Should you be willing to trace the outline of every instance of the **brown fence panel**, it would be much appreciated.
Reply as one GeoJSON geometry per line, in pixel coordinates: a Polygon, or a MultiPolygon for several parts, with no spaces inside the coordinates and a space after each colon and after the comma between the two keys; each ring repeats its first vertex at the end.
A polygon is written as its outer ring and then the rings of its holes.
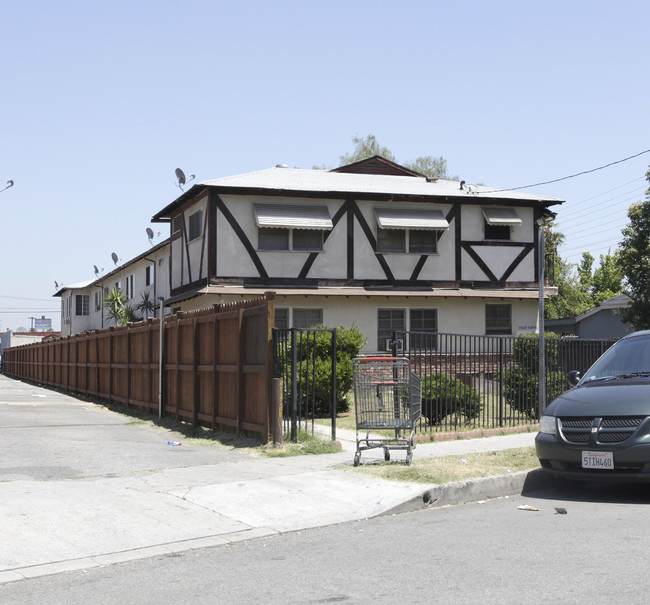
{"type": "MultiPolygon", "coordinates": [[[[270,336],[273,319],[274,295],[270,292],[264,298],[214,306],[205,310],[168,316],[163,323],[163,413],[203,426],[257,434],[265,442],[269,439],[271,382],[273,358],[270,336]]],[[[160,320],[148,320],[124,327],[99,330],[49,342],[26,345],[5,350],[3,364],[4,374],[68,391],[153,411],[158,410],[160,320]]]]}

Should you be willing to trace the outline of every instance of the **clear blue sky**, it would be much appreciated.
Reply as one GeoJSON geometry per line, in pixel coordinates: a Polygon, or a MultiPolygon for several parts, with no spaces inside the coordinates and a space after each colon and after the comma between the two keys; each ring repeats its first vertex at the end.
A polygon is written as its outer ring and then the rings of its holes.
{"type": "MultiPolygon", "coordinates": [[[[64,285],[93,278],[93,263],[110,271],[113,250],[125,261],[146,250],[150,217],[180,195],[173,173],[177,166],[203,180],[262,169],[281,163],[306,168],[338,165],[339,156],[352,150],[351,136],[372,134],[402,162],[424,155],[445,156],[452,175],[499,188],[517,187],[579,173],[649,149],[650,86],[648,77],[650,5],[647,1],[461,1],[274,1],[222,2],[205,0],[104,2],[6,0],[2,5],[0,28],[0,189],[10,177],[16,185],[0,194],[0,330],[31,326],[30,317],[48,316],[60,327],[59,299],[52,298],[55,280],[64,285]]],[[[650,153],[596,173],[527,190],[567,200],[558,213],[558,228],[567,236],[562,257],[576,264],[585,249],[597,256],[617,247],[629,204],[643,199],[650,153]]],[[[164,225],[151,225],[163,237],[164,225]]]]}

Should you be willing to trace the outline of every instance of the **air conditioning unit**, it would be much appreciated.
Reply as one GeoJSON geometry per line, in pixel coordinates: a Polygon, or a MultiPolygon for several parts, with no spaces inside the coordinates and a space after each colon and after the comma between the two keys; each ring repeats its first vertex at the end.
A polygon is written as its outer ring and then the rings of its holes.
{"type": "Polygon", "coordinates": [[[387,351],[392,351],[393,349],[393,342],[397,342],[397,352],[403,352],[404,346],[404,342],[402,339],[398,339],[394,341],[390,338],[386,339],[385,340],[385,345],[384,350],[387,351]]]}

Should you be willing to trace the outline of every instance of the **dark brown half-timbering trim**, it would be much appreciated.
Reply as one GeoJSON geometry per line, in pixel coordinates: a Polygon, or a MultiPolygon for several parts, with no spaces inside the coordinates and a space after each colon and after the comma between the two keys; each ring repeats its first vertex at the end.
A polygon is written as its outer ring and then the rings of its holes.
{"type": "Polygon", "coordinates": [[[215,195],[217,206],[232,228],[247,251],[261,278],[268,280],[268,274],[257,253],[244,231],[230,212],[219,195],[215,195]]]}
{"type": "Polygon", "coordinates": [[[357,220],[373,250],[377,259],[385,274],[390,283],[395,282],[395,279],[383,255],[377,252],[377,242],[367,222],[360,209],[354,200],[351,200],[352,207],[357,220]]]}
{"type": "Polygon", "coordinates": [[[208,226],[209,231],[208,246],[208,277],[216,276],[217,272],[217,219],[216,202],[212,191],[209,190],[207,208],[209,217],[208,226]]]}
{"type": "Polygon", "coordinates": [[[417,281],[420,273],[425,263],[428,258],[428,255],[422,255],[418,260],[414,269],[410,277],[410,281],[417,281]]]}
{"type": "MultiPolygon", "coordinates": [[[[318,256],[319,252],[310,253],[301,270],[298,277],[302,279],[306,278],[313,264],[318,256]]],[[[342,217],[347,211],[347,201],[337,211],[332,219],[332,230],[334,229],[342,217]]],[[[327,230],[324,234],[323,240],[323,244],[326,242],[330,235],[331,231],[327,230]]]]}
{"type": "Polygon", "coordinates": [[[530,252],[530,251],[534,249],[534,244],[526,244],[520,253],[513,261],[501,277],[502,281],[507,281],[507,280],[516,268],[530,252]]]}
{"type": "Polygon", "coordinates": [[[495,243],[477,242],[462,242],[461,246],[468,254],[485,274],[489,279],[498,283],[504,283],[528,254],[534,248],[534,244],[530,243],[504,242],[495,243]],[[507,268],[499,279],[494,275],[474,249],[474,247],[512,247],[523,248],[520,252],[507,268]]]}
{"type": "Polygon", "coordinates": [[[202,238],[200,258],[198,279],[200,280],[203,276],[203,269],[205,250],[206,241],[207,233],[207,229],[209,209],[209,203],[206,203],[206,206],[202,231],[202,238]]]}
{"type": "Polygon", "coordinates": [[[462,247],[474,261],[488,278],[489,280],[494,282],[498,282],[498,279],[496,277],[487,266],[481,257],[467,244],[463,243],[462,247]]]}
{"type": "Polygon", "coordinates": [[[354,280],[354,262],[355,258],[354,251],[354,213],[351,209],[353,201],[348,200],[344,203],[347,208],[347,260],[346,275],[348,280],[354,280]]]}
{"type": "Polygon", "coordinates": [[[181,249],[181,283],[183,283],[184,272],[183,251],[187,260],[188,281],[191,283],[192,279],[191,265],[189,251],[189,244],[188,239],[187,226],[185,218],[185,214],[183,211],[182,216],[182,237],[183,245],[181,249]]]}

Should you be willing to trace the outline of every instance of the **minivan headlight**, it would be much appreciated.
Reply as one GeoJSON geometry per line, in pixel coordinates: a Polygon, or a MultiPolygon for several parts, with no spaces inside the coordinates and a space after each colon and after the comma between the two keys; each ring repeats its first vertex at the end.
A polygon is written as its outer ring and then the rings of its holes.
{"type": "Polygon", "coordinates": [[[555,435],[557,434],[556,422],[556,418],[553,416],[543,415],[540,420],[539,427],[539,432],[544,434],[555,435]]]}

